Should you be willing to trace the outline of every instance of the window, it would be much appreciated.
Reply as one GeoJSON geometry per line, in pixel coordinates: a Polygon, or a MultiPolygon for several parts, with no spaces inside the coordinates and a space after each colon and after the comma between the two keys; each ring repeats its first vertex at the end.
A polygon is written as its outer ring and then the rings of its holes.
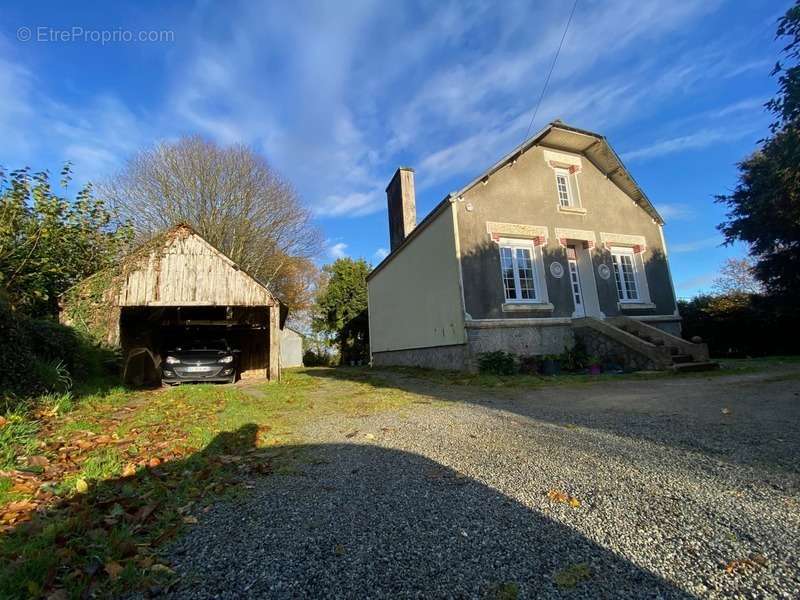
{"type": "Polygon", "coordinates": [[[640,297],[636,279],[636,264],[632,248],[612,248],[612,257],[616,284],[618,295],[620,302],[639,302],[640,297]]]}
{"type": "Polygon", "coordinates": [[[570,176],[569,171],[562,169],[556,169],[556,179],[559,203],[563,207],[570,207],[574,206],[574,202],[571,193],[569,180],[570,176]]]}
{"type": "Polygon", "coordinates": [[[531,242],[521,241],[502,241],[500,247],[501,271],[505,297],[506,301],[519,302],[538,302],[536,277],[534,265],[533,248],[531,242]]]}

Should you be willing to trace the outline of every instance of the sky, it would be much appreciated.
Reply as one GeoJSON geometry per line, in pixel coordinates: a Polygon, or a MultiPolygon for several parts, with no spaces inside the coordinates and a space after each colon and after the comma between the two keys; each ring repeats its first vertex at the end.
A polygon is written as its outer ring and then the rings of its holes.
{"type": "MultiPolygon", "coordinates": [[[[73,161],[76,183],[110,178],[137,151],[189,134],[201,134],[222,144],[247,143],[294,185],[325,235],[320,264],[341,256],[363,257],[377,265],[388,249],[385,187],[398,165],[415,168],[418,220],[451,191],[461,187],[523,141],[572,6],[567,1],[441,2],[320,1],[266,2],[7,2],[0,18],[0,164],[8,169],[28,166],[57,173],[64,161],[73,161]]],[[[731,191],[737,182],[736,163],[749,155],[768,132],[770,116],[762,106],[777,90],[771,71],[782,47],[775,39],[776,22],[792,2],[773,0],[580,0],[530,134],[554,119],[604,134],[666,221],[665,234],[678,297],[688,297],[709,288],[723,260],[745,254],[744,246],[722,247],[717,227],[726,211],[713,197],[731,191]]]]}

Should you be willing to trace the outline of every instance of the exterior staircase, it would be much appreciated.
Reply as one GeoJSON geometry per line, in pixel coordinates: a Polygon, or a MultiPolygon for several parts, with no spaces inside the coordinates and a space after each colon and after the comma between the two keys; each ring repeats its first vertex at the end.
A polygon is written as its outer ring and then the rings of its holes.
{"type": "Polygon", "coordinates": [[[590,353],[602,356],[612,354],[623,361],[625,368],[663,370],[672,370],[676,372],[702,371],[718,369],[720,364],[709,360],[708,345],[690,342],[641,321],[625,316],[619,316],[601,320],[589,317],[573,320],[576,337],[582,339],[590,353]]]}

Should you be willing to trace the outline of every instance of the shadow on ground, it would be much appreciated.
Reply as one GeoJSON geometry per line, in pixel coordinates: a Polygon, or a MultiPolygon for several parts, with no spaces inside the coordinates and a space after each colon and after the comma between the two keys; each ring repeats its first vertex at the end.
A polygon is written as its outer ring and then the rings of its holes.
{"type": "Polygon", "coordinates": [[[373,385],[376,389],[392,388],[449,402],[464,402],[493,408],[540,421],[570,428],[581,427],[630,438],[641,439],[684,451],[699,453],[716,460],[752,467],[776,474],[791,474],[797,486],[800,482],[800,388],[800,367],[789,365],[790,373],[712,377],[678,376],[639,380],[626,378],[617,381],[605,380],[592,383],[578,382],[574,385],[544,385],[537,387],[495,387],[441,383],[441,374],[420,369],[352,368],[348,367],[307,369],[305,373],[318,378],[353,381],[373,385]]]}
{"type": "Polygon", "coordinates": [[[21,598],[65,590],[63,597],[87,597],[94,593],[116,595],[139,588],[173,598],[349,597],[543,597],[579,593],[595,596],[688,597],[661,578],[604,549],[577,532],[472,479],[418,455],[372,446],[337,444],[256,449],[257,427],[249,424],[236,431],[220,434],[202,452],[129,477],[103,482],[5,534],[0,545],[0,597],[21,598]],[[186,527],[189,533],[173,543],[166,558],[154,550],[186,527]],[[230,495],[227,501],[212,503],[221,493],[230,495]],[[177,571],[158,566],[162,561],[177,571]]]}

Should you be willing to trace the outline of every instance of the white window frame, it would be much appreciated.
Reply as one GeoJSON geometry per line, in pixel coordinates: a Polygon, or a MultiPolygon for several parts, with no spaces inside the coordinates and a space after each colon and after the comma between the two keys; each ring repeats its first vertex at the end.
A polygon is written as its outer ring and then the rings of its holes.
{"type": "Polygon", "coordinates": [[[575,196],[572,187],[572,173],[568,169],[557,167],[554,170],[556,182],[557,197],[558,201],[558,206],[562,208],[578,208],[575,196]],[[563,177],[568,204],[564,204],[562,198],[559,179],[563,177]]]}
{"type": "Polygon", "coordinates": [[[535,245],[532,240],[512,238],[501,238],[498,242],[498,252],[500,260],[500,277],[504,300],[505,304],[542,304],[548,301],[546,290],[544,286],[543,265],[543,259],[540,246],[535,245]],[[526,249],[530,251],[534,298],[528,299],[521,298],[521,287],[517,262],[516,249],[526,249]],[[514,275],[515,291],[518,298],[507,298],[503,269],[502,252],[505,247],[511,249],[512,265],[514,275]]]}
{"type": "Polygon", "coordinates": [[[627,247],[612,247],[611,251],[613,266],[614,281],[617,292],[619,302],[625,304],[634,303],[639,304],[644,302],[643,297],[643,291],[640,282],[643,275],[640,271],[639,261],[637,261],[633,248],[627,247]],[[630,258],[632,280],[633,286],[636,293],[636,298],[632,298],[629,290],[627,286],[622,268],[622,256],[626,256],[630,258]],[[620,297],[621,292],[624,297],[620,297]]]}

